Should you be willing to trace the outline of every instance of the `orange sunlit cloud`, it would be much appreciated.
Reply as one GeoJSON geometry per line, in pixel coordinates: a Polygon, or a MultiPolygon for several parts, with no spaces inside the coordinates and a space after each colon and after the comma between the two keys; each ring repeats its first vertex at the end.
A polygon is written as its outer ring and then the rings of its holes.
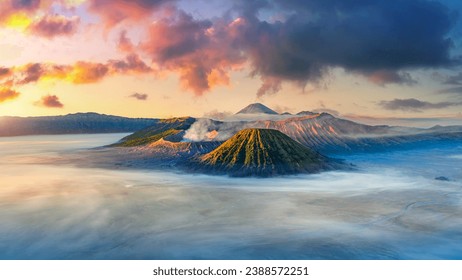
{"type": "Polygon", "coordinates": [[[21,31],[25,31],[31,24],[32,20],[29,16],[24,13],[19,13],[15,14],[11,14],[5,21],[5,26],[11,28],[17,29],[21,31]]]}
{"type": "MultiPolygon", "coordinates": [[[[77,85],[80,84],[88,84],[97,83],[108,77],[116,75],[135,75],[147,73],[154,71],[136,55],[132,54],[127,56],[124,60],[110,60],[105,63],[100,63],[85,61],[79,61],[71,65],[60,65],[49,63],[31,63],[24,65],[10,68],[0,67],[0,103],[18,98],[21,92],[11,89],[16,86],[22,86],[33,83],[45,82],[62,81],[77,85]]],[[[53,108],[63,108],[64,106],[56,95],[46,95],[34,104],[40,107],[53,108]]]]}
{"type": "Polygon", "coordinates": [[[76,32],[79,21],[79,18],[75,16],[68,18],[64,16],[50,13],[54,3],[59,3],[65,7],[72,7],[83,3],[85,1],[76,1],[62,0],[58,1],[46,0],[36,0],[26,1],[12,0],[5,3],[2,3],[0,7],[0,26],[15,29],[29,34],[51,38],[64,35],[70,35],[76,32]]]}
{"type": "Polygon", "coordinates": [[[4,68],[0,68],[0,74],[9,75],[13,79],[4,81],[0,85],[5,86],[7,82],[17,85],[22,85],[42,81],[58,80],[67,81],[74,84],[82,84],[95,83],[100,81],[106,77],[118,74],[139,74],[148,73],[153,70],[147,65],[136,55],[128,55],[125,60],[110,60],[105,63],[99,63],[83,61],[79,61],[72,65],[60,65],[45,63],[36,63],[19,66],[10,69],[4,68]]]}
{"type": "MultiPolygon", "coordinates": [[[[390,93],[395,98],[398,94],[407,95],[405,99],[417,98],[420,93],[412,88],[435,89],[439,86],[428,87],[421,84],[433,82],[425,78],[421,70],[442,71],[440,80],[444,82],[446,76],[455,76],[446,67],[457,65],[454,29],[455,24],[451,7],[428,0],[420,0],[421,10],[415,10],[411,0],[400,1],[398,10],[389,1],[371,0],[369,4],[358,3],[354,7],[349,2],[334,9],[323,0],[302,1],[264,0],[257,5],[252,1],[223,1],[136,0],[6,0],[0,6],[0,34],[5,39],[0,46],[0,87],[24,92],[24,99],[10,104],[11,112],[22,110],[21,104],[33,95],[44,96],[43,86],[59,95],[63,92],[78,92],[87,87],[98,92],[117,93],[120,102],[132,92],[149,92],[172,96],[185,92],[192,93],[192,99],[210,92],[204,99],[214,99],[217,93],[230,93],[237,89],[237,94],[248,95],[248,99],[276,99],[277,93],[292,91],[300,93],[315,88],[312,92],[334,89],[345,95],[341,83],[347,83],[351,86],[345,91],[361,92],[361,98],[355,102],[364,105],[364,97],[370,91],[385,93],[389,88],[404,85],[403,90],[390,93]],[[413,14],[405,21],[401,20],[403,14],[413,14]],[[415,26],[419,26],[426,32],[416,32],[415,26]],[[422,20],[430,17],[435,19],[432,23],[422,20]],[[362,90],[351,89],[362,84],[362,90]],[[386,10],[387,20],[382,19],[386,10]],[[396,44],[396,38],[400,38],[400,44],[396,44]]],[[[87,103],[72,97],[67,100],[63,111],[72,110],[87,103]]],[[[319,96],[309,95],[318,102],[333,103],[336,98],[325,95],[319,96]]],[[[442,94],[429,101],[446,102],[449,95],[442,94]]],[[[378,105],[385,97],[376,95],[373,99],[378,105]]],[[[447,88],[447,92],[458,92],[458,88],[447,88]]]]}
{"type": "Polygon", "coordinates": [[[9,76],[12,73],[10,68],[2,67],[0,67],[0,79],[2,79],[9,76]]]}
{"type": "Polygon", "coordinates": [[[19,13],[11,14],[3,23],[4,27],[15,29],[28,34],[44,37],[49,39],[60,36],[69,36],[75,34],[77,30],[79,22],[80,21],[78,17],[67,18],[63,16],[56,15],[50,16],[37,17],[33,18],[25,13],[21,12],[19,13]]]}
{"type": "Polygon", "coordinates": [[[17,99],[15,98],[19,97],[20,93],[16,91],[6,87],[0,87],[0,103],[10,100],[17,99]]]}

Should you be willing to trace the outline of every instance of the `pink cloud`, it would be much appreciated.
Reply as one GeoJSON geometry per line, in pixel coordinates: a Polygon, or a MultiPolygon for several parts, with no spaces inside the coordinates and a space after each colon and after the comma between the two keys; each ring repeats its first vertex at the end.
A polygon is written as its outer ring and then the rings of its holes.
{"type": "Polygon", "coordinates": [[[215,86],[229,84],[229,70],[241,68],[246,60],[238,48],[234,48],[232,42],[232,37],[228,36],[233,27],[222,22],[214,23],[208,20],[196,20],[191,16],[182,11],[177,11],[172,17],[159,20],[153,23],[149,28],[148,34],[148,39],[140,44],[140,49],[145,53],[150,56],[153,62],[158,65],[161,70],[170,71],[179,73],[181,84],[185,89],[191,90],[197,95],[201,95],[215,86]]]}
{"type": "Polygon", "coordinates": [[[91,11],[99,15],[102,19],[107,29],[109,29],[125,21],[135,22],[148,19],[155,11],[161,9],[165,4],[177,2],[175,0],[89,0],[89,7],[91,11]]]}
{"type": "Polygon", "coordinates": [[[118,42],[118,48],[121,52],[128,53],[133,53],[135,48],[131,41],[127,36],[127,31],[125,30],[120,33],[120,34],[118,42]]]}
{"type": "Polygon", "coordinates": [[[40,100],[36,102],[36,105],[51,108],[63,108],[64,106],[56,95],[45,95],[47,96],[43,96],[40,100]]]}
{"type": "Polygon", "coordinates": [[[53,38],[57,36],[69,36],[75,33],[77,30],[79,22],[79,18],[77,17],[68,18],[61,16],[45,16],[39,20],[34,22],[29,26],[28,30],[33,34],[48,38],[53,38]]]}

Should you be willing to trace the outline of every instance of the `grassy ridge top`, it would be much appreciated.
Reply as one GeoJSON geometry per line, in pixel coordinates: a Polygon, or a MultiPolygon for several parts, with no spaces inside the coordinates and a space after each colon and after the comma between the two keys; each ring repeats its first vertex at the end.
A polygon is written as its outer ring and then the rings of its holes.
{"type": "Polygon", "coordinates": [[[119,142],[110,146],[117,147],[131,147],[145,145],[159,140],[168,136],[174,135],[186,130],[189,129],[196,119],[189,117],[182,118],[175,118],[159,120],[156,124],[136,132],[123,138],[119,142]]]}

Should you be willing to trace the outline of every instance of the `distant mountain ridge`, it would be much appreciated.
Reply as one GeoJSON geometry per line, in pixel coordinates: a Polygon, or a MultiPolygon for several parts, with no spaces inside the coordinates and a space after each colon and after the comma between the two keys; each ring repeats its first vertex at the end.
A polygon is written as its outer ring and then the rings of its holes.
{"type": "MultiPolygon", "coordinates": [[[[296,115],[281,116],[267,113],[266,106],[252,104],[241,110],[242,114],[255,113],[259,118],[241,118],[218,121],[213,119],[188,117],[150,120],[151,124],[123,138],[118,142],[104,148],[117,161],[116,166],[151,168],[180,168],[188,171],[235,176],[249,176],[266,177],[302,173],[311,173],[339,169],[352,169],[350,165],[331,158],[351,153],[371,152],[422,147],[439,143],[462,143],[462,126],[441,127],[437,126],[427,129],[412,128],[382,125],[377,126],[367,125],[339,118],[327,113],[315,113],[308,111],[303,111],[296,115]]],[[[101,115],[84,115],[76,116],[79,121],[83,116],[101,118],[101,115]]]]}
{"type": "Polygon", "coordinates": [[[131,118],[93,113],[77,113],[60,116],[32,117],[0,117],[0,136],[10,136],[58,134],[102,133],[133,132],[155,124],[159,119],[141,118],[131,118]]]}
{"type": "MultiPolygon", "coordinates": [[[[281,116],[272,114],[254,113],[259,118],[251,118],[244,120],[239,117],[233,120],[217,121],[212,119],[187,117],[165,119],[129,118],[93,113],[80,113],[61,116],[39,117],[0,117],[0,136],[40,135],[47,134],[109,133],[126,132],[135,132],[111,146],[116,147],[132,147],[136,149],[144,147],[149,147],[161,153],[174,155],[180,153],[186,156],[194,154],[206,154],[241,130],[248,128],[273,129],[283,133],[306,147],[330,156],[340,155],[347,153],[381,151],[398,147],[411,147],[417,143],[424,145],[429,141],[457,141],[462,140],[462,126],[437,126],[427,129],[381,125],[367,125],[340,118],[327,113],[314,113],[302,110],[302,114],[281,116]],[[180,144],[186,142],[193,143],[190,145],[180,144]]],[[[261,105],[257,111],[262,112],[261,105]]]]}
{"type": "MultiPolygon", "coordinates": [[[[271,120],[272,115],[268,115],[268,119],[256,120],[222,121],[200,118],[175,118],[158,121],[152,126],[124,138],[113,146],[130,147],[148,145],[161,139],[172,142],[194,142],[201,143],[210,142],[219,143],[227,140],[242,129],[251,128],[271,129],[278,130],[306,147],[328,155],[335,155],[354,152],[364,152],[382,150],[395,147],[404,147],[416,142],[429,141],[441,139],[459,139],[462,132],[462,126],[454,126],[448,127],[436,126],[429,129],[425,129],[379,125],[367,125],[336,117],[328,113],[314,113],[307,111],[302,111],[300,115],[288,115],[283,119],[271,120]],[[197,136],[194,140],[184,139],[185,134],[191,133],[197,136]]],[[[205,145],[201,151],[205,153],[210,145],[205,145]]]]}
{"type": "Polygon", "coordinates": [[[301,116],[306,115],[314,115],[318,114],[310,111],[302,111],[296,114],[297,115],[301,116]]]}

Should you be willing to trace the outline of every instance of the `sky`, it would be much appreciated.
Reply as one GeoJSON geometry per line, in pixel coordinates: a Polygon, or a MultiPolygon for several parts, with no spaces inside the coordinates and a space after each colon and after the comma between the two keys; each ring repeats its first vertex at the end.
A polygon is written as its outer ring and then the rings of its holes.
{"type": "Polygon", "coordinates": [[[398,1],[374,0],[207,0],[0,0],[0,116],[31,116],[60,115],[79,112],[94,112],[132,117],[212,116],[235,113],[250,103],[260,102],[280,112],[296,113],[303,110],[326,111],[336,115],[360,119],[450,119],[462,122],[462,3],[455,1],[404,0],[398,1]]]}

